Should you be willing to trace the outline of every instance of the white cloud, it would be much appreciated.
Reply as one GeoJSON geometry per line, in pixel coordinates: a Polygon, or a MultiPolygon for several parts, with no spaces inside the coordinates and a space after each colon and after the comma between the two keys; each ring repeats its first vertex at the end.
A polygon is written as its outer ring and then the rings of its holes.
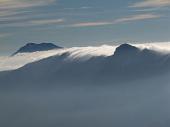
{"type": "Polygon", "coordinates": [[[113,54],[115,50],[116,47],[115,46],[111,46],[103,45],[104,46],[92,47],[93,46],[85,47],[78,47],[68,48],[53,50],[45,51],[30,53],[24,53],[18,54],[12,57],[0,57],[0,71],[16,69],[23,66],[28,63],[29,63],[46,58],[51,56],[58,55],[58,56],[63,54],[64,53],[68,53],[70,54],[67,60],[72,60],[76,59],[83,60],[87,60],[91,58],[93,56],[108,56],[113,54]]]}
{"type": "Polygon", "coordinates": [[[136,21],[140,20],[151,19],[159,18],[162,16],[159,15],[148,13],[144,14],[134,15],[133,16],[122,18],[115,20],[115,23],[118,23],[132,21],[136,21]]]}
{"type": "Polygon", "coordinates": [[[138,8],[145,7],[159,7],[170,6],[170,0],[143,0],[145,1],[135,3],[129,7],[134,7],[138,8]]]}
{"type": "Polygon", "coordinates": [[[96,26],[100,26],[113,24],[113,22],[81,22],[83,23],[78,23],[70,25],[70,27],[83,27],[96,26]]]}
{"type": "Polygon", "coordinates": [[[65,20],[63,19],[44,19],[40,20],[33,20],[28,22],[31,23],[33,25],[40,25],[53,24],[63,23],[65,20]]]}
{"type": "Polygon", "coordinates": [[[170,53],[170,42],[158,42],[154,43],[149,43],[139,44],[135,44],[133,45],[139,48],[144,49],[144,48],[157,51],[163,53],[168,54],[166,53],[170,53]]]}

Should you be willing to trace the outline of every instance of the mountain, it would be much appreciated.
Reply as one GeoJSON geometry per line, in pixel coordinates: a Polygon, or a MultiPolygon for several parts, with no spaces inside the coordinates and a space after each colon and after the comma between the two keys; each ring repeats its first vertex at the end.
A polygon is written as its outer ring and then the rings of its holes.
{"type": "Polygon", "coordinates": [[[113,55],[109,56],[100,56],[92,57],[86,61],[72,60],[66,59],[70,56],[70,52],[66,52],[61,55],[52,56],[26,65],[14,71],[10,71],[6,79],[11,79],[8,84],[12,81],[13,82],[17,82],[17,84],[34,84],[35,81],[37,85],[38,84],[80,84],[96,82],[97,85],[103,82],[108,82],[108,84],[114,84],[122,82],[129,82],[135,80],[139,80],[156,76],[162,75],[170,72],[170,54],[164,54],[154,51],[147,49],[140,49],[131,45],[127,44],[123,44],[118,46],[115,51],[113,55]]]}
{"type": "Polygon", "coordinates": [[[34,43],[30,43],[26,44],[26,45],[22,47],[13,54],[14,55],[20,53],[27,53],[39,51],[45,51],[54,49],[58,49],[63,48],[58,46],[57,46],[51,43],[42,43],[38,44],[34,43]]]}
{"type": "Polygon", "coordinates": [[[125,44],[127,43],[123,44],[117,47],[115,53],[113,54],[117,56],[124,55],[122,56],[127,55],[131,55],[135,54],[140,51],[140,49],[136,47],[129,44],[125,44]]]}

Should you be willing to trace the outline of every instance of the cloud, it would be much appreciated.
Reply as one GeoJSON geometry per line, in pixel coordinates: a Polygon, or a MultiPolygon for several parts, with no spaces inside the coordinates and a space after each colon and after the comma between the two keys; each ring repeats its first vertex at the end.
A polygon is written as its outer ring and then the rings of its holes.
{"type": "Polygon", "coordinates": [[[32,7],[38,6],[42,6],[53,3],[55,0],[0,0],[0,9],[18,9],[32,7]]]}
{"type": "Polygon", "coordinates": [[[158,15],[150,13],[145,13],[147,14],[141,14],[129,16],[130,17],[125,17],[113,20],[114,21],[106,21],[102,22],[104,21],[98,22],[100,21],[96,22],[86,22],[78,23],[70,25],[70,27],[86,27],[99,26],[110,25],[122,23],[127,22],[138,21],[142,20],[151,19],[160,18],[161,16],[162,15],[158,15]]]}
{"type": "Polygon", "coordinates": [[[30,8],[37,7],[51,5],[57,1],[58,0],[0,0],[0,26],[1,28],[6,27],[25,27],[42,25],[55,24],[64,22],[64,19],[58,18],[56,20],[55,16],[53,19],[49,13],[41,12],[30,8]],[[50,17],[52,18],[47,18],[50,17]]]}
{"type": "Polygon", "coordinates": [[[8,18],[10,19],[6,18],[8,19],[2,20],[0,21],[1,25],[0,24],[0,28],[7,27],[18,27],[16,28],[21,27],[27,27],[38,26],[47,25],[51,25],[60,24],[65,22],[65,19],[60,18],[56,19],[55,18],[53,19],[44,19],[46,18],[42,19],[28,19],[30,18],[26,19],[25,18],[21,19],[23,18],[19,19],[21,18],[12,19],[8,18]]]}
{"type": "Polygon", "coordinates": [[[33,20],[28,22],[31,23],[33,25],[41,25],[54,24],[62,23],[66,20],[62,19],[46,19],[42,20],[33,20]]]}
{"type": "Polygon", "coordinates": [[[146,7],[161,7],[170,6],[170,0],[143,0],[145,1],[135,3],[129,7],[141,8],[146,7]]]}
{"type": "Polygon", "coordinates": [[[8,33],[0,33],[0,38],[2,38],[10,36],[10,34],[8,33]]]}
{"type": "Polygon", "coordinates": [[[147,43],[139,44],[135,44],[133,45],[141,49],[147,49],[156,51],[161,53],[166,54],[168,53],[169,55],[170,51],[170,42],[157,42],[153,43],[147,43]]]}
{"type": "Polygon", "coordinates": [[[18,13],[22,13],[23,10],[26,9],[34,7],[43,6],[49,5],[55,2],[57,0],[0,0],[0,17],[9,16],[10,16],[14,15],[18,13]]]}
{"type": "Polygon", "coordinates": [[[115,20],[115,23],[119,23],[133,21],[143,20],[147,19],[151,19],[160,18],[161,16],[162,15],[158,15],[149,13],[147,14],[143,14],[135,15],[128,17],[122,18],[115,20]]]}
{"type": "Polygon", "coordinates": [[[84,22],[82,23],[78,23],[70,25],[72,27],[83,27],[96,26],[100,26],[113,24],[113,22],[84,22]]]}
{"type": "Polygon", "coordinates": [[[84,10],[93,9],[93,7],[87,6],[81,6],[83,7],[71,8],[64,8],[64,10],[84,10]]]}
{"type": "Polygon", "coordinates": [[[0,71],[9,70],[11,70],[16,69],[25,65],[25,64],[40,60],[51,56],[59,56],[65,53],[69,53],[70,54],[67,58],[66,60],[84,60],[82,61],[87,60],[93,57],[94,56],[108,56],[113,55],[113,54],[115,50],[116,46],[115,46],[101,45],[103,46],[98,46],[78,47],[67,48],[54,50],[44,51],[35,52],[31,53],[22,53],[15,55],[11,57],[5,56],[3,57],[2,55],[0,58],[0,71]]]}
{"type": "Polygon", "coordinates": [[[9,16],[14,15],[18,13],[15,11],[5,10],[1,10],[0,13],[0,17],[1,17],[9,16]]]}

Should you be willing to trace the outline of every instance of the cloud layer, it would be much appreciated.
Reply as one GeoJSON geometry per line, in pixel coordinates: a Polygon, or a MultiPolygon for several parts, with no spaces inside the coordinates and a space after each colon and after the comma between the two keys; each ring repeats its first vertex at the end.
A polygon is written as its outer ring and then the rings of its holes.
{"type": "Polygon", "coordinates": [[[65,53],[69,53],[70,54],[67,60],[87,60],[92,57],[95,56],[108,56],[113,54],[116,47],[117,46],[112,46],[102,45],[104,46],[94,47],[90,47],[92,46],[86,47],[77,47],[61,49],[45,51],[30,53],[24,53],[18,54],[12,57],[0,57],[0,71],[15,69],[21,67],[26,64],[32,62],[37,61],[41,59],[56,55],[61,55],[65,53]]]}
{"type": "MultiPolygon", "coordinates": [[[[0,71],[16,69],[25,65],[25,64],[40,60],[51,56],[57,55],[59,56],[65,53],[69,53],[69,55],[66,60],[74,60],[85,61],[95,56],[109,56],[113,55],[115,50],[117,46],[113,45],[112,46],[106,45],[101,45],[103,46],[91,47],[93,46],[83,47],[78,47],[68,48],[53,50],[45,51],[30,53],[24,53],[18,54],[12,57],[5,57],[1,56],[0,59],[0,71]]],[[[148,49],[155,50],[164,53],[170,53],[170,42],[166,42],[168,43],[154,43],[136,44],[131,44],[141,49],[147,48],[148,49]]]]}

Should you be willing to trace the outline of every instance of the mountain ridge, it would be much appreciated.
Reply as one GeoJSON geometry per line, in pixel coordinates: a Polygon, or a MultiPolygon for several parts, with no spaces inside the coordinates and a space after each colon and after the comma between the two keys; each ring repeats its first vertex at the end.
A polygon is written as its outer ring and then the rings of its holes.
{"type": "Polygon", "coordinates": [[[20,84],[28,83],[33,84],[36,82],[36,84],[59,84],[66,83],[81,84],[87,82],[96,82],[99,84],[102,82],[108,82],[112,84],[124,81],[127,82],[155,76],[170,72],[170,57],[166,55],[160,54],[154,51],[146,49],[141,50],[130,45],[123,44],[116,48],[115,54],[108,56],[98,56],[92,57],[85,61],[71,60],[67,60],[69,53],[65,53],[59,56],[52,56],[26,65],[18,69],[13,71],[9,71],[8,75],[6,79],[11,79],[11,81],[16,81],[20,84]],[[125,48],[127,50],[121,50],[125,48]]]}

